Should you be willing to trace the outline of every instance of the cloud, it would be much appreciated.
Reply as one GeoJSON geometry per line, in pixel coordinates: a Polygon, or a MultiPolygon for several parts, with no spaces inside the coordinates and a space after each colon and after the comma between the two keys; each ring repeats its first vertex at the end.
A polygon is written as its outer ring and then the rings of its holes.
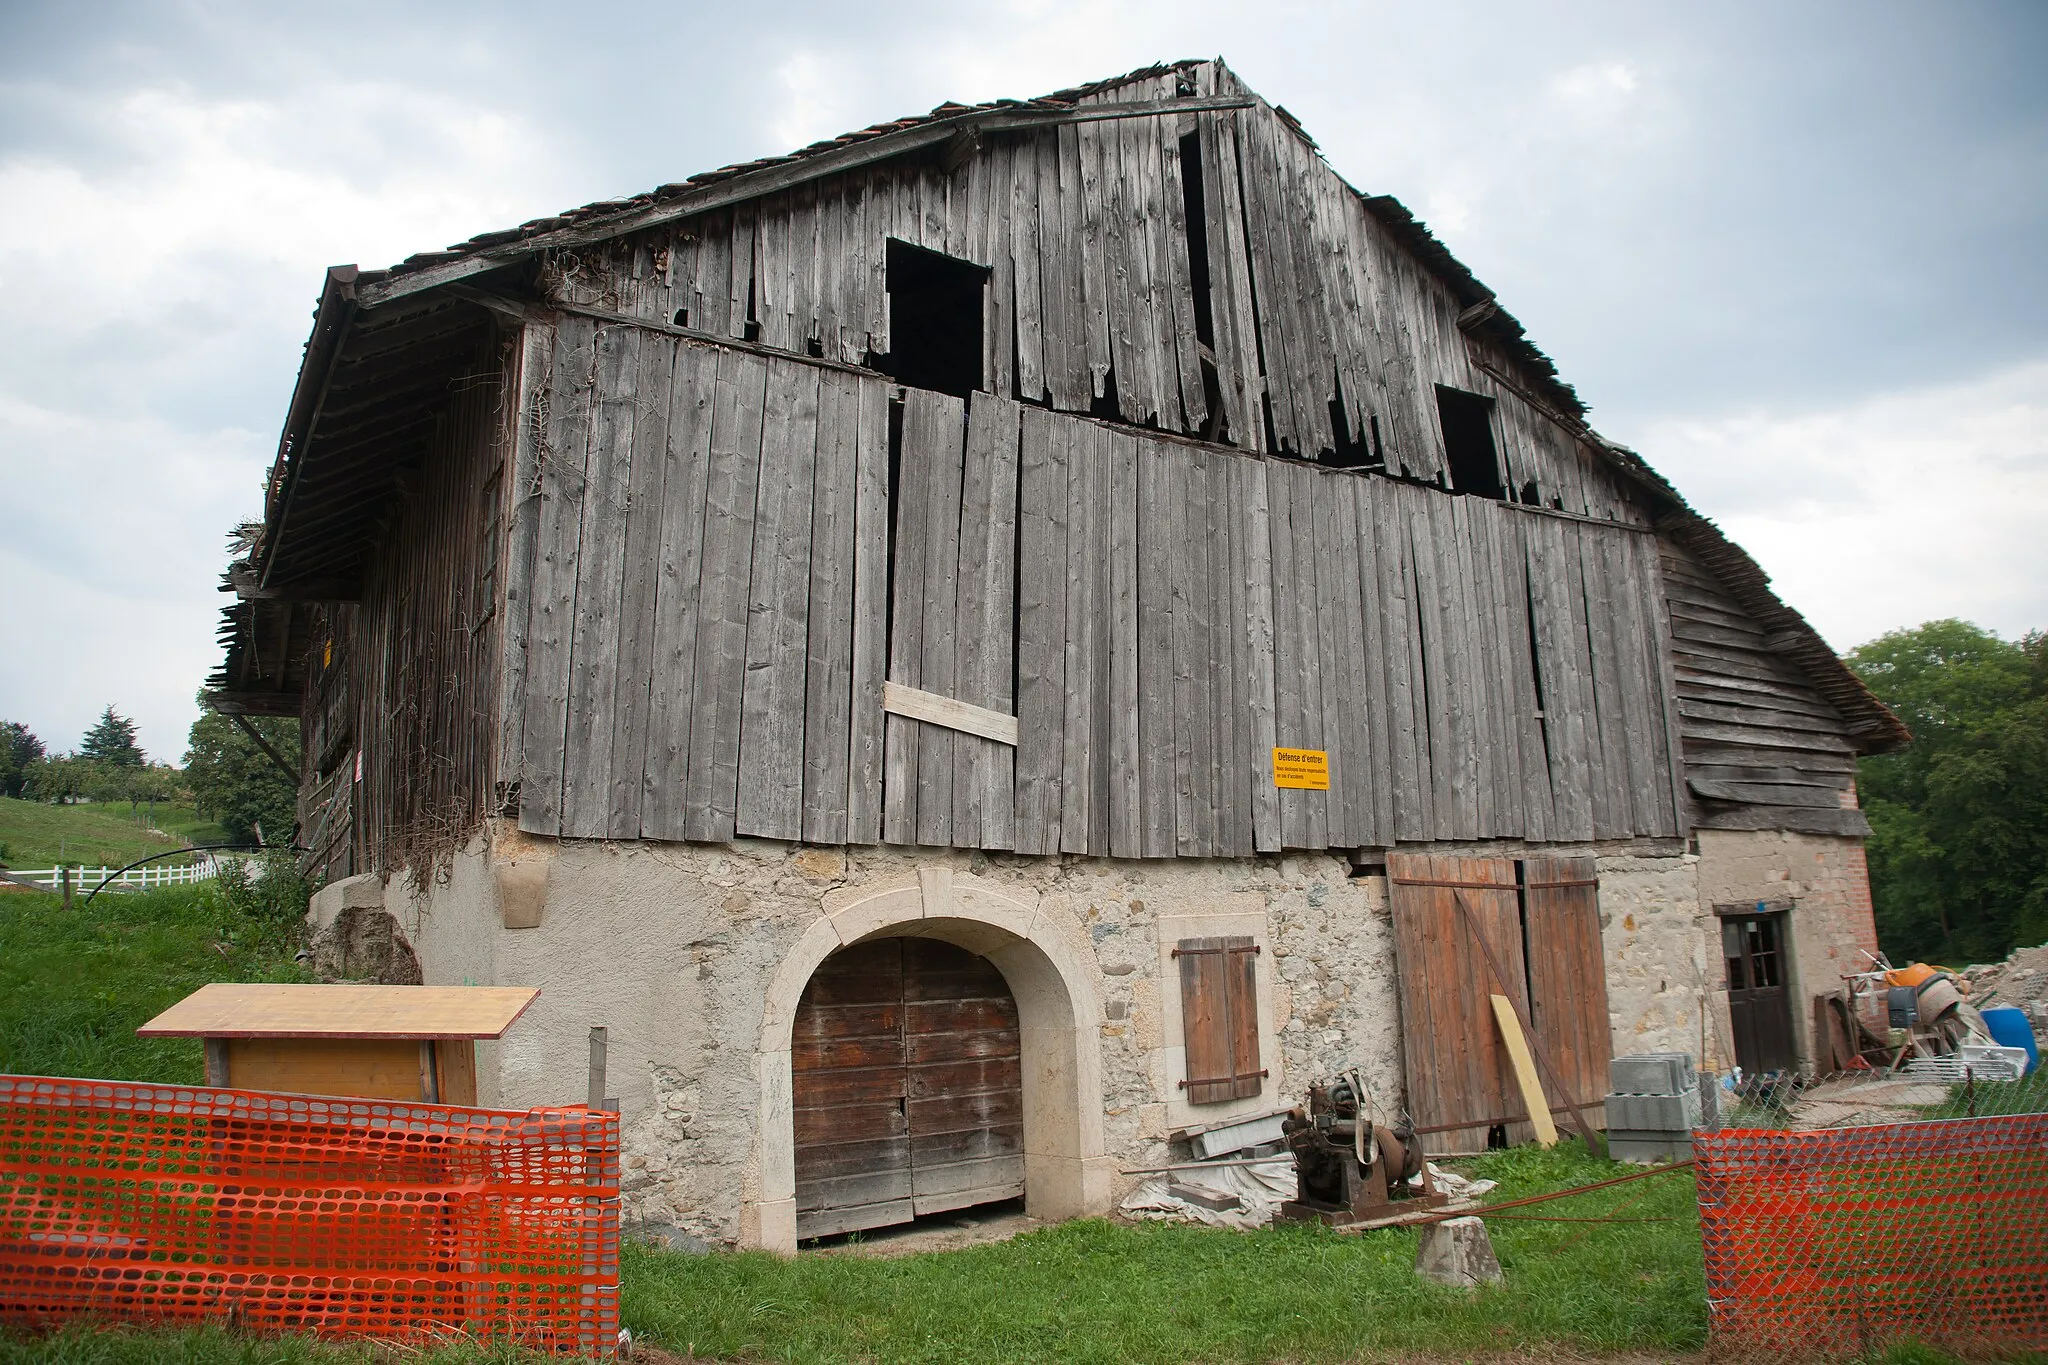
{"type": "Polygon", "coordinates": [[[1883,632],[1942,617],[1961,616],[2010,636],[2048,626],[2048,394],[2048,359],[2001,369],[1976,381],[1887,394],[1837,408],[1805,413],[1754,412],[1714,421],[1665,420],[1649,424],[1639,444],[1645,456],[1762,563],[1787,601],[1803,612],[1837,649],[1848,649],[1883,632]]]}
{"type": "Polygon", "coordinates": [[[224,534],[233,522],[259,514],[262,481],[324,266],[348,259],[375,266],[528,215],[528,156],[552,151],[546,137],[507,114],[384,83],[340,83],[295,102],[207,97],[175,83],[159,82],[91,101],[45,92],[61,116],[89,128],[102,155],[80,159],[19,150],[0,164],[0,340],[0,479],[10,507],[0,631],[10,642],[0,678],[0,705],[61,748],[110,700],[136,718],[151,754],[181,755],[198,685],[215,660],[212,638],[224,534]]]}

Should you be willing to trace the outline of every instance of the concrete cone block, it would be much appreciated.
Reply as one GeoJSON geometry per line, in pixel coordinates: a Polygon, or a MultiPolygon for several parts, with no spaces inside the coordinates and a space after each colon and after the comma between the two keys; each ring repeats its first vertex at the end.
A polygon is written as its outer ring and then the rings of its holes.
{"type": "Polygon", "coordinates": [[[1435,1282],[1453,1287],[1466,1288],[1502,1282],[1503,1274],[1482,1220],[1474,1216],[1464,1216],[1429,1225],[1423,1229],[1415,1273],[1435,1282]]]}

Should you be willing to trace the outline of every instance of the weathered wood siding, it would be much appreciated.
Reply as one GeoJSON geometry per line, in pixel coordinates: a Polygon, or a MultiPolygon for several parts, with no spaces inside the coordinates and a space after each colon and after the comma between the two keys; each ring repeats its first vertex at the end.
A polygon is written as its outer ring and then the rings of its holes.
{"type": "Polygon", "coordinates": [[[888,386],[875,376],[692,343],[652,329],[568,318],[559,326],[530,411],[546,413],[536,466],[538,496],[521,508],[532,524],[532,563],[512,573],[528,582],[520,692],[506,701],[521,714],[517,760],[521,827],[570,837],[723,840],[742,835],[822,842],[873,842],[881,836],[881,692],[888,555],[888,386]]]}
{"type": "Polygon", "coordinates": [[[1857,749],[1847,722],[1800,669],[1779,655],[1775,642],[1695,556],[1667,539],[1660,543],[1662,586],[1668,604],[1671,657],[1683,740],[1684,773],[1696,823],[1709,828],[1776,829],[1851,835],[1868,834],[1867,818],[1852,806],[1857,749]]]}
{"type": "Polygon", "coordinates": [[[451,848],[489,811],[503,611],[499,581],[502,534],[504,416],[499,405],[504,378],[498,343],[481,344],[468,373],[457,375],[439,412],[423,466],[407,477],[372,558],[348,647],[357,743],[363,756],[361,780],[354,784],[352,813],[358,840],[354,870],[397,869],[451,848]]]}
{"type": "Polygon", "coordinates": [[[704,343],[657,326],[568,317],[561,322],[545,380],[535,556],[526,618],[519,817],[526,830],[575,838],[727,839],[737,835],[1159,857],[1501,837],[1570,841],[1679,833],[1671,704],[1658,651],[1655,543],[1649,534],[1372,476],[1230,451],[975,394],[969,399],[895,387],[837,366],[704,343]],[[1017,747],[881,711],[882,679],[1020,717],[1017,747]],[[1328,793],[1274,788],[1273,746],[1327,750],[1334,779],[1328,793]]]}
{"type": "MultiPolygon", "coordinates": [[[[561,300],[858,366],[891,350],[884,244],[892,238],[988,266],[982,365],[986,390],[1064,412],[1101,414],[1107,403],[1124,422],[1255,449],[1326,459],[1343,443],[1356,459],[1423,481],[1448,477],[1434,390],[1439,384],[1495,399],[1495,435],[1513,497],[1584,515],[1646,525],[1644,504],[1600,465],[1580,436],[1545,413],[1505,348],[1461,331],[1455,293],[1326,163],[1295,124],[1260,101],[1245,109],[1115,119],[995,136],[950,172],[922,157],[861,169],[556,258],[549,280],[561,300]],[[1207,361],[1198,335],[1203,314],[1212,335],[1207,361]],[[1189,225],[1189,198],[1199,202],[1199,233],[1189,225]]],[[[1083,104],[1249,94],[1225,68],[1204,64],[1100,89],[1083,104]]]]}
{"type": "Polygon", "coordinates": [[[306,660],[301,721],[302,780],[298,795],[299,865],[304,874],[326,882],[353,874],[358,854],[354,818],[355,761],[358,711],[354,681],[354,653],[357,611],[353,604],[326,604],[312,609],[311,646],[306,660]]]}

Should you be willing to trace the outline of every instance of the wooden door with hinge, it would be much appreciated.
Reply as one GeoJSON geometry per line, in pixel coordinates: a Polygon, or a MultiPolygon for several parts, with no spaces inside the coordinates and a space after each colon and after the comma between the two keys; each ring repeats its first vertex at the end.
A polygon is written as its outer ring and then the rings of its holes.
{"type": "Polygon", "coordinates": [[[1524,936],[1532,1020],[1537,1044],[1545,1049],[1568,1096],[1549,1095],[1552,1104],[1577,1103],[1594,1127],[1605,1127],[1600,1117],[1610,1081],[1612,1034],[1594,858],[1525,859],[1522,864],[1524,936]]]}
{"type": "MultiPolygon", "coordinates": [[[[1512,1065],[1495,1021],[1489,996],[1506,993],[1526,1010],[1528,1003],[1516,865],[1510,860],[1391,854],[1388,859],[1409,1112],[1420,1133],[1435,1134],[1430,1144],[1440,1150],[1468,1150],[1486,1145],[1489,1129],[1524,1111],[1512,1065]],[[1508,980],[1498,984],[1456,898],[1462,892],[1476,925],[1508,980]]],[[[1509,1141],[1524,1142],[1532,1131],[1526,1121],[1509,1124],[1509,1141]]]]}
{"type": "Polygon", "coordinates": [[[1486,859],[1395,854],[1388,858],[1409,1111],[1419,1131],[1440,1151],[1486,1145],[1490,1129],[1504,1126],[1509,1143],[1526,1142],[1534,1132],[1489,997],[1500,993],[1521,1007],[1540,1066],[1556,1074],[1543,1082],[1554,1114],[1577,1102],[1591,1127],[1601,1127],[1599,1103],[1606,1093],[1612,1044],[1593,858],[1486,859]]]}
{"type": "Polygon", "coordinates": [[[1737,1061],[1747,1075],[1789,1070],[1797,1064],[1790,995],[1785,978],[1785,916],[1781,913],[1716,906],[1720,919],[1730,1018],[1737,1061]]]}
{"type": "Polygon", "coordinates": [[[1024,1192],[1020,1033],[1016,1001],[998,970],[984,958],[950,944],[923,938],[889,938],[844,948],[821,964],[802,996],[793,1029],[792,1055],[798,1236],[807,1238],[910,1221],[916,1216],[1016,1197],[1024,1192]]]}

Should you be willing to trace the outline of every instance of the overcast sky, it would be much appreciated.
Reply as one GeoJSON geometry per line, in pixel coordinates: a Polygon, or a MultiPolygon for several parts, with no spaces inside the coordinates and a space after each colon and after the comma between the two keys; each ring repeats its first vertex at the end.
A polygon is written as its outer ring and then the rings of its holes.
{"type": "Polygon", "coordinates": [[[1221,55],[1261,94],[1295,112],[1354,186],[1404,199],[1502,299],[1591,405],[1596,426],[1642,453],[1761,560],[1783,594],[1839,649],[1930,618],[1961,615],[2010,636],[2048,625],[2048,12],[2041,3],[1569,4],[1263,4],[549,5],[6,4],[0,15],[0,711],[65,750],[108,702],[137,718],[152,757],[178,761],[213,645],[225,532],[255,514],[324,266],[377,265],[586,201],[617,196],[939,103],[1036,94],[1166,59],[1221,55]]]}

